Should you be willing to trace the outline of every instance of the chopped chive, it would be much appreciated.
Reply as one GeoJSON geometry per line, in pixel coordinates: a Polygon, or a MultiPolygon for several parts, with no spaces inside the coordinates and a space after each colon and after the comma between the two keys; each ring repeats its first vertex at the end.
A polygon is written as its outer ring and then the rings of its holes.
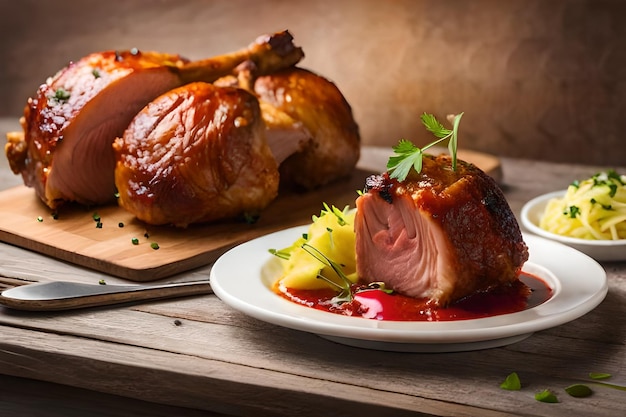
{"type": "Polygon", "coordinates": [[[67,101],[70,97],[70,93],[66,90],[62,88],[60,88],[56,90],[54,94],[54,99],[56,99],[58,101],[67,101]]]}

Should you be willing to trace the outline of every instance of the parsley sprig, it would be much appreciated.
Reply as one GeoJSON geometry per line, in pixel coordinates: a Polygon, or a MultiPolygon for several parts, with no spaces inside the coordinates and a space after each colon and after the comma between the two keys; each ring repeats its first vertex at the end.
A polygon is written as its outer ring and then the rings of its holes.
{"type": "Polygon", "coordinates": [[[412,167],[417,173],[421,172],[422,166],[422,159],[424,151],[445,141],[448,140],[448,149],[452,157],[452,169],[456,171],[457,163],[457,159],[458,129],[463,113],[458,114],[450,117],[453,127],[449,129],[443,126],[432,114],[424,113],[420,117],[423,124],[429,132],[439,139],[421,148],[417,147],[412,143],[404,139],[400,140],[397,146],[393,147],[394,153],[388,160],[387,167],[390,177],[403,181],[408,175],[412,167]]]}

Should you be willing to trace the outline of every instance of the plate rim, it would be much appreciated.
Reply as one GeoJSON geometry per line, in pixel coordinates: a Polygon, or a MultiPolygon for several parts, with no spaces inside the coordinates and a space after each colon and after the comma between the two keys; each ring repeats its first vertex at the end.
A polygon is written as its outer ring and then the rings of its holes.
{"type": "MultiPolygon", "coordinates": [[[[403,322],[381,321],[356,317],[348,317],[309,308],[284,299],[274,293],[261,282],[260,271],[264,264],[273,257],[267,249],[288,246],[302,233],[308,229],[308,225],[285,229],[257,238],[230,249],[217,260],[211,269],[210,278],[214,293],[229,306],[259,320],[280,326],[337,339],[361,340],[365,342],[384,342],[394,344],[447,344],[472,343],[511,338],[558,326],[578,318],[597,307],[604,299],[608,291],[608,283],[605,270],[594,259],[575,249],[557,242],[537,236],[523,234],[531,255],[528,265],[545,266],[535,262],[533,258],[543,259],[538,246],[547,246],[551,254],[555,251],[568,256],[568,266],[572,266],[572,258],[593,271],[593,290],[588,289],[575,305],[559,305],[565,297],[571,297],[571,284],[563,285],[562,278],[550,268],[545,267],[554,274],[561,288],[551,299],[540,305],[521,312],[479,319],[438,322],[403,322]],[[228,269],[233,262],[240,268],[235,275],[244,280],[244,286],[240,283],[228,283],[228,269]],[[246,284],[251,286],[248,290],[258,291],[252,299],[250,293],[243,297],[241,291],[246,284]],[[264,303],[268,301],[276,309],[269,309],[264,303]],[[248,258],[247,262],[239,262],[242,257],[248,258]],[[533,246],[536,251],[533,257],[533,246]]],[[[584,283],[589,284],[589,277],[584,283]]]]}

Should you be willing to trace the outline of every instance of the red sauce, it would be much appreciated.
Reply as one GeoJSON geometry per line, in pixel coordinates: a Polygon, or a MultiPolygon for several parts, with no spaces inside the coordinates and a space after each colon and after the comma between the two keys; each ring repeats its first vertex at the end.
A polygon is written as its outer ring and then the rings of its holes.
{"type": "Polygon", "coordinates": [[[333,313],[379,320],[402,321],[445,321],[462,320],[482,318],[517,312],[534,307],[548,300],[552,295],[552,290],[544,281],[537,277],[529,274],[523,273],[518,281],[511,285],[500,287],[489,291],[474,294],[444,308],[429,305],[426,299],[413,298],[396,293],[390,294],[378,289],[369,289],[364,285],[357,285],[353,287],[353,301],[338,304],[331,301],[337,294],[331,289],[313,290],[303,290],[287,289],[283,292],[277,290],[278,294],[291,301],[313,308],[333,313]]]}

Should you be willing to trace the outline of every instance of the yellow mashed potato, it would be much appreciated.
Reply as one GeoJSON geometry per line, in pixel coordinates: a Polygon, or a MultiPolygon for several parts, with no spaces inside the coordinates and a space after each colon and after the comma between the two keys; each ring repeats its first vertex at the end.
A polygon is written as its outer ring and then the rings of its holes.
{"type": "Polygon", "coordinates": [[[332,266],[331,262],[335,263],[340,269],[344,276],[354,283],[358,278],[356,272],[354,222],[355,210],[350,211],[347,206],[343,211],[333,206],[329,207],[325,204],[325,210],[321,211],[320,216],[313,216],[313,222],[310,226],[307,233],[294,242],[293,245],[277,252],[282,259],[284,273],[279,279],[278,285],[294,289],[319,289],[329,287],[337,288],[346,286],[344,282],[332,266]],[[327,281],[335,282],[337,287],[327,281]],[[325,279],[319,278],[320,274],[325,279]]]}

